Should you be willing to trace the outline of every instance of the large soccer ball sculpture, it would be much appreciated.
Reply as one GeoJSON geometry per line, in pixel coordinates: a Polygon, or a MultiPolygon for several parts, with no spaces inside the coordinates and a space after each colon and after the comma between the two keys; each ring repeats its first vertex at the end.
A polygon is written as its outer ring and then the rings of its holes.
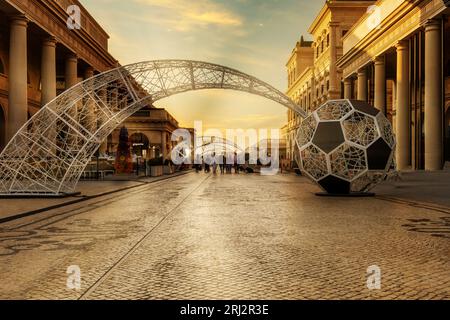
{"type": "Polygon", "coordinates": [[[346,100],[332,100],[323,105],[303,120],[296,138],[300,154],[299,164],[302,171],[319,185],[329,194],[340,194],[365,193],[385,179],[389,170],[395,167],[394,160],[395,139],[390,122],[381,112],[362,101],[346,100]]]}

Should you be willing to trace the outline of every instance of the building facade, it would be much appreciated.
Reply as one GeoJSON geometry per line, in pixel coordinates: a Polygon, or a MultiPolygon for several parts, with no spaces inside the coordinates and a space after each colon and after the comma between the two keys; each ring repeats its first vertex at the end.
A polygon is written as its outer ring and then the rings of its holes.
{"type": "MultiPolygon", "coordinates": [[[[15,134],[39,109],[65,90],[80,82],[97,74],[118,67],[118,63],[108,51],[109,36],[82,5],[76,0],[0,0],[0,152],[15,134]],[[81,11],[81,29],[69,29],[67,23],[69,16],[68,7],[75,4],[81,11]]],[[[177,121],[164,110],[148,106],[123,124],[136,136],[145,136],[149,141],[148,156],[166,156],[170,154],[170,135],[178,125],[177,121]]],[[[118,142],[118,129],[100,147],[100,153],[113,155],[118,142]]],[[[115,92],[108,92],[109,100],[115,92]]]]}
{"type": "Polygon", "coordinates": [[[348,31],[343,40],[343,55],[338,62],[338,68],[342,70],[342,76],[345,89],[344,97],[367,101],[386,114],[393,124],[397,139],[396,159],[399,170],[441,170],[445,162],[450,160],[449,152],[450,148],[450,24],[447,17],[450,12],[448,1],[438,0],[407,1],[403,0],[380,0],[375,3],[374,9],[367,13],[348,31]]]}
{"type": "MultiPolygon", "coordinates": [[[[343,87],[341,83],[341,72],[337,67],[337,61],[343,56],[343,38],[361,16],[367,12],[367,8],[376,1],[360,1],[336,0],[334,1],[326,1],[321,10],[312,23],[308,31],[314,41],[305,41],[303,35],[294,48],[286,66],[288,73],[288,86],[287,95],[307,111],[312,111],[328,100],[341,98],[343,94],[343,87]]],[[[287,158],[295,165],[296,150],[295,141],[295,135],[302,120],[292,111],[288,111],[288,122],[286,130],[287,152],[287,158]]]]}
{"type": "MultiPolygon", "coordinates": [[[[160,158],[169,159],[171,151],[177,142],[171,142],[172,134],[179,126],[177,120],[164,109],[160,109],[148,106],[140,110],[126,120],[123,124],[128,130],[132,152],[134,155],[148,159],[160,158]]],[[[110,135],[106,152],[108,155],[115,156],[119,140],[120,126],[110,135]]]]}

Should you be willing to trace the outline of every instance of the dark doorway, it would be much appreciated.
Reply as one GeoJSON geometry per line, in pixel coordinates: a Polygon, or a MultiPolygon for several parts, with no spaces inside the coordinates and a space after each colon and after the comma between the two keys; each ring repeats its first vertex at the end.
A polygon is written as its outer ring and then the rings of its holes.
{"type": "Polygon", "coordinates": [[[149,140],[145,134],[141,133],[135,133],[130,137],[130,141],[133,152],[136,156],[146,158],[149,147],[149,140]]]}

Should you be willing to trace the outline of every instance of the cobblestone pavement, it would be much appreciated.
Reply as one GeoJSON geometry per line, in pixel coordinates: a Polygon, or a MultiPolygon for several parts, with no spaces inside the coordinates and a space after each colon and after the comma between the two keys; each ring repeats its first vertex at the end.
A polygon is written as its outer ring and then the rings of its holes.
{"type": "Polygon", "coordinates": [[[186,172],[178,172],[174,174],[158,177],[142,177],[138,178],[131,175],[116,177],[112,181],[112,179],[96,181],[80,181],[77,186],[76,195],[70,197],[58,198],[31,198],[26,200],[18,198],[0,199],[0,220],[5,219],[7,220],[19,216],[26,215],[30,212],[47,210],[51,207],[59,207],[66,204],[76,202],[85,197],[95,197],[104,195],[108,193],[112,193],[126,189],[129,189],[140,185],[152,183],[163,180],[171,179],[180,175],[186,174],[186,172]]]}
{"type": "Polygon", "coordinates": [[[254,175],[212,176],[193,173],[174,179],[134,188],[130,190],[0,225],[0,299],[234,299],[433,299],[450,298],[450,210],[421,207],[374,198],[316,198],[313,193],[318,189],[305,179],[291,175],[267,177],[254,175]],[[382,272],[382,290],[367,290],[367,267],[378,264],[382,272]],[[82,287],[79,291],[67,289],[67,267],[75,264],[81,268],[82,287]]]}

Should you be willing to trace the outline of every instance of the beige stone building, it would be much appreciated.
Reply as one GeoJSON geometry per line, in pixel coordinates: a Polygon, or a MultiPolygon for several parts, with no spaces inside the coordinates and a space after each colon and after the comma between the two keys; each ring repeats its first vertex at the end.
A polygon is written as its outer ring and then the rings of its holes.
{"type": "MultiPolygon", "coordinates": [[[[343,38],[361,16],[366,13],[368,7],[376,1],[360,1],[336,0],[334,1],[325,1],[324,5],[312,23],[308,31],[314,41],[305,41],[303,35],[293,50],[287,64],[288,78],[288,89],[286,94],[290,97],[307,111],[314,110],[327,100],[340,98],[343,94],[343,87],[341,83],[341,74],[337,67],[337,61],[343,56],[343,38]]],[[[295,135],[301,120],[294,112],[289,111],[286,131],[287,151],[287,157],[292,163],[295,158],[295,135]]]]}
{"type": "MultiPolygon", "coordinates": [[[[160,109],[151,107],[147,107],[142,109],[126,120],[123,125],[127,128],[132,149],[134,154],[149,159],[157,158],[161,157],[165,159],[170,159],[170,153],[176,142],[171,142],[171,136],[172,132],[179,128],[178,121],[164,109],[160,109]]],[[[119,141],[120,127],[118,127],[109,138],[107,153],[114,156],[119,141]]]]}
{"type": "Polygon", "coordinates": [[[380,0],[375,2],[373,7],[357,21],[343,38],[343,55],[339,60],[337,66],[341,70],[345,89],[344,98],[354,98],[367,101],[385,113],[393,121],[398,143],[396,153],[398,169],[403,170],[414,169],[441,170],[445,160],[449,161],[450,139],[450,29],[448,1],[436,0],[407,1],[403,0],[380,0]]]}
{"type": "MultiPolygon", "coordinates": [[[[76,0],[1,0],[0,5],[0,152],[24,123],[44,105],[66,89],[89,77],[118,66],[118,63],[108,51],[109,36],[82,5],[76,0]],[[77,5],[81,12],[81,30],[72,30],[67,27],[68,14],[66,9],[71,5],[77,5]]],[[[148,138],[148,156],[166,156],[170,154],[170,134],[178,127],[178,123],[167,111],[149,106],[129,119],[125,124],[135,140],[137,136],[148,138]]],[[[118,130],[116,130],[102,146],[100,152],[114,154],[118,141],[118,130]]]]}
{"type": "Polygon", "coordinates": [[[66,10],[69,5],[69,1],[53,1],[49,0],[35,1],[7,0],[0,2],[0,149],[4,146],[23,124],[45,104],[51,100],[60,92],[97,72],[105,71],[117,65],[117,61],[108,53],[108,35],[82,7],[81,15],[84,28],[76,31],[69,30],[66,24],[68,17],[66,10]]]}

